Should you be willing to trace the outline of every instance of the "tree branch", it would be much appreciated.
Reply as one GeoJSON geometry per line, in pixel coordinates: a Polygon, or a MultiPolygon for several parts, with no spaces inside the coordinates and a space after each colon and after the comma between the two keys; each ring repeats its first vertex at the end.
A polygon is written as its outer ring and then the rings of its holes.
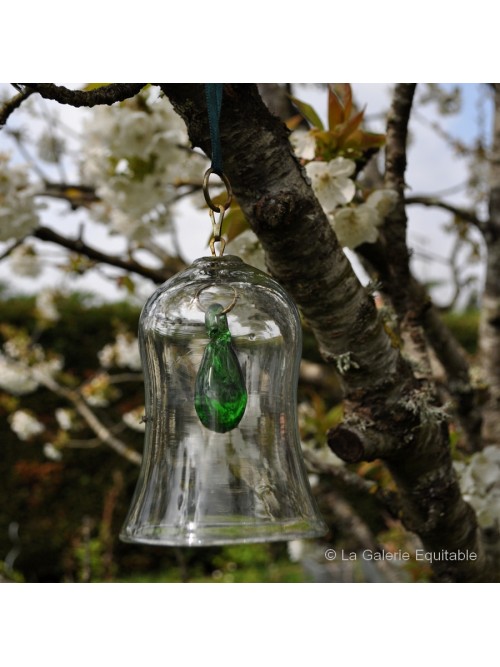
{"type": "Polygon", "coordinates": [[[474,211],[461,208],[443,201],[435,197],[419,196],[412,196],[405,199],[406,205],[420,205],[428,207],[436,207],[447,211],[464,221],[470,223],[482,232],[484,232],[485,225],[476,215],[474,211]]]}
{"type": "MultiPolygon", "coordinates": [[[[410,288],[410,303],[420,304],[417,308],[427,341],[432,347],[444,369],[448,381],[446,389],[454,400],[456,415],[463,429],[469,451],[475,451],[482,447],[481,436],[482,413],[481,406],[481,391],[472,385],[467,354],[445,324],[423,286],[415,279],[411,277],[410,288]]],[[[384,291],[390,291],[391,282],[387,267],[392,260],[391,253],[387,254],[386,249],[381,241],[371,244],[364,244],[356,250],[367,272],[377,280],[383,280],[384,291]]],[[[382,187],[382,177],[378,170],[376,161],[372,161],[369,166],[368,184],[365,168],[364,179],[366,187],[371,188],[382,187]]],[[[444,208],[479,226],[484,224],[475,217],[472,211],[467,211],[445,204],[444,208]]],[[[435,196],[406,198],[404,203],[419,203],[430,206],[444,204],[435,196]]]]}
{"type": "Polygon", "coordinates": [[[34,91],[30,90],[24,90],[3,104],[0,110],[0,129],[5,125],[11,113],[21,105],[34,91]]]}
{"type": "Polygon", "coordinates": [[[56,101],[62,104],[67,104],[76,107],[91,107],[102,104],[106,105],[110,105],[116,102],[125,100],[138,94],[146,84],[144,83],[114,83],[89,91],[73,90],[50,83],[25,83],[20,85],[25,86],[29,94],[38,93],[44,98],[56,101]]]}
{"type": "MultiPolygon", "coordinates": [[[[431,305],[424,314],[423,321],[426,336],[444,369],[448,380],[447,387],[456,405],[456,413],[465,435],[468,451],[478,451],[482,445],[481,432],[482,422],[481,393],[471,382],[469,363],[465,352],[443,321],[435,307],[431,305]]],[[[420,285],[418,289],[425,290],[420,285]]]]}
{"type": "MultiPolygon", "coordinates": [[[[342,361],[343,378],[353,411],[364,428],[363,436],[374,441],[372,456],[378,455],[376,443],[384,440],[383,455],[399,488],[406,525],[419,534],[426,548],[432,551],[466,549],[478,553],[475,561],[434,562],[435,572],[444,580],[467,581],[488,580],[488,568],[474,513],[462,499],[450,456],[447,427],[434,396],[411,371],[410,367],[385,332],[371,297],[360,284],[340,247],[331,227],[311,189],[303,169],[292,153],[285,126],[267,110],[253,85],[226,84],[221,116],[221,138],[225,169],[242,209],[262,243],[270,271],[295,298],[318,341],[320,349],[327,360],[342,361]]],[[[186,122],[192,143],[210,154],[210,142],[203,86],[196,84],[160,85],[186,122]]],[[[398,244],[404,243],[404,234],[395,229],[394,236],[398,244]]],[[[403,182],[388,180],[402,193],[403,182]]],[[[404,96],[407,106],[413,92],[407,89],[404,96]]],[[[397,249],[389,247],[393,256],[397,249]]],[[[400,197],[404,215],[404,200],[400,197]]]]}
{"type": "Polygon", "coordinates": [[[47,227],[42,226],[36,229],[32,234],[32,236],[41,240],[54,243],[77,253],[82,254],[95,261],[117,267],[144,277],[148,278],[156,283],[162,283],[176,273],[184,268],[184,264],[179,260],[175,258],[171,258],[169,264],[160,270],[152,269],[144,266],[136,261],[132,258],[125,260],[113,255],[106,254],[87,244],[80,239],[72,240],[47,227]]]}
{"type": "Polygon", "coordinates": [[[398,201],[392,212],[386,218],[383,229],[383,237],[387,252],[391,298],[398,315],[402,319],[406,313],[408,296],[407,291],[410,277],[409,256],[406,240],[407,219],[404,200],[405,192],[406,148],[408,126],[416,84],[397,84],[394,91],[393,100],[387,122],[385,172],[385,187],[396,191],[398,195],[398,201]]]}
{"type": "Polygon", "coordinates": [[[73,404],[76,410],[87,423],[101,441],[127,460],[136,465],[140,465],[142,460],[141,455],[115,436],[110,431],[97,417],[82,398],[75,392],[61,388],[62,390],[61,395],[63,396],[73,404]]]}
{"type": "Polygon", "coordinates": [[[482,373],[489,390],[489,396],[483,411],[484,418],[483,433],[484,443],[500,445],[500,85],[495,84],[494,91],[495,104],[493,120],[492,156],[489,173],[489,216],[485,224],[484,237],[487,252],[485,285],[482,298],[479,333],[479,348],[482,373]]]}

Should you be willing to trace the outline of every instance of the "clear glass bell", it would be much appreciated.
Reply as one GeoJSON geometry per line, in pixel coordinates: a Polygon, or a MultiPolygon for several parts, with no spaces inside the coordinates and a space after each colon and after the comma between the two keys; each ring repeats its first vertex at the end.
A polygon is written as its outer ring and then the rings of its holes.
{"type": "Polygon", "coordinates": [[[301,328],[297,308],[276,281],[234,256],[201,258],[159,287],[144,306],[139,325],[139,336],[145,379],[146,430],[143,461],[133,500],[120,536],[123,541],[156,545],[197,546],[298,539],[323,535],[327,530],[312,496],[300,449],[296,409],[296,396],[301,349],[301,328]]]}

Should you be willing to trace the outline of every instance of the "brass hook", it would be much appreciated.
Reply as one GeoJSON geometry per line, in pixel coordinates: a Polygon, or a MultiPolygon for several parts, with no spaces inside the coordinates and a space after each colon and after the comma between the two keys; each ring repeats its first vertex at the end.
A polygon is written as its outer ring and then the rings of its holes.
{"type": "Polygon", "coordinates": [[[223,255],[226,243],[225,239],[221,236],[222,230],[222,224],[226,209],[222,204],[219,208],[219,213],[220,213],[218,221],[215,220],[215,213],[211,208],[209,212],[212,220],[213,235],[209,243],[210,251],[211,249],[212,256],[216,256],[215,244],[217,241],[220,245],[219,254],[219,258],[223,255]]]}
{"type": "Polygon", "coordinates": [[[216,173],[222,181],[227,191],[227,198],[225,202],[222,206],[223,209],[227,211],[229,209],[232,199],[232,189],[229,181],[225,174],[221,172],[216,172],[213,168],[209,168],[204,175],[203,186],[203,192],[205,200],[210,209],[215,212],[219,212],[221,210],[221,206],[214,203],[209,193],[209,181],[211,174],[216,173]]]}

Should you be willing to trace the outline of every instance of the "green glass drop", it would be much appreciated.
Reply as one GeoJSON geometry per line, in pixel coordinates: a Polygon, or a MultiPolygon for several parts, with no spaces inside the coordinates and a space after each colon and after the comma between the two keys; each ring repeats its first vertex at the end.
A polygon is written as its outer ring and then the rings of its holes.
{"type": "Polygon", "coordinates": [[[243,374],[232,343],[226,315],[221,304],[213,303],[207,310],[205,318],[205,325],[210,341],[205,349],[201,364],[196,378],[194,403],[199,419],[206,428],[219,433],[224,433],[233,429],[238,425],[245,411],[247,400],[247,394],[243,374]]]}

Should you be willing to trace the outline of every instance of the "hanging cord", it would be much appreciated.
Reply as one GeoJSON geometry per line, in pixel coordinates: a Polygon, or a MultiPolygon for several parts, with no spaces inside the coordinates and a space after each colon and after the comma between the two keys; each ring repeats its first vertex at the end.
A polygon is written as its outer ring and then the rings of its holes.
{"type": "Polygon", "coordinates": [[[232,198],[232,190],[229,181],[223,172],[222,167],[222,154],[220,136],[220,116],[222,104],[223,92],[223,84],[205,84],[205,89],[211,144],[212,161],[211,166],[205,174],[203,184],[203,193],[210,210],[209,211],[212,220],[213,232],[213,236],[210,242],[210,248],[213,256],[216,256],[215,245],[217,241],[220,245],[219,256],[222,256],[225,248],[225,241],[221,234],[222,224],[225,212],[229,209],[232,198]],[[219,176],[223,182],[227,192],[227,198],[224,204],[215,204],[211,198],[209,192],[209,183],[210,175],[214,173],[219,176]],[[219,220],[216,222],[214,213],[219,212],[219,220]]]}
{"type": "Polygon", "coordinates": [[[207,84],[205,86],[205,93],[207,105],[208,119],[210,132],[212,159],[211,168],[213,172],[220,176],[223,174],[222,163],[222,156],[220,136],[220,116],[222,104],[223,92],[223,84],[207,84]]]}

